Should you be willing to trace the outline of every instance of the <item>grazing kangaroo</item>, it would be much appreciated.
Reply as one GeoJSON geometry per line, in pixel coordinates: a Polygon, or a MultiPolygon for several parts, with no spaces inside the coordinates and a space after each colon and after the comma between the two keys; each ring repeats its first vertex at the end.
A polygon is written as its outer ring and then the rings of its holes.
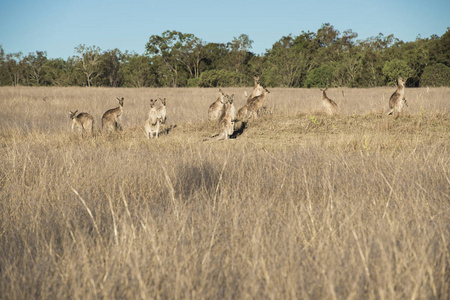
{"type": "Polygon", "coordinates": [[[231,115],[232,105],[233,99],[228,100],[224,105],[224,108],[222,114],[219,119],[218,125],[219,129],[219,134],[217,139],[219,140],[226,139],[224,140],[229,139],[229,136],[233,134],[234,130],[234,122],[231,115]]]}
{"type": "Polygon", "coordinates": [[[156,137],[154,138],[158,138],[161,120],[159,113],[155,106],[157,99],[153,100],[152,98],[150,101],[150,110],[148,116],[148,118],[144,126],[144,128],[146,135],[148,139],[153,138],[154,135],[156,137]]]}
{"type": "Polygon", "coordinates": [[[86,133],[92,134],[93,131],[94,119],[90,114],[82,112],[77,115],[78,110],[74,111],[76,112],[69,111],[71,120],[72,120],[72,131],[73,133],[75,127],[76,127],[83,133],[88,132],[86,133]]]}
{"type": "Polygon", "coordinates": [[[337,104],[331,99],[327,97],[326,92],[327,88],[319,90],[322,91],[322,103],[328,115],[333,115],[338,114],[339,111],[338,108],[337,104]]]}
{"type": "Polygon", "coordinates": [[[213,103],[210,106],[208,112],[208,118],[210,121],[217,120],[221,115],[223,110],[224,104],[224,98],[225,94],[223,93],[221,89],[219,89],[219,96],[217,100],[213,103]]]}
{"type": "Polygon", "coordinates": [[[399,77],[398,82],[398,87],[396,91],[391,95],[389,102],[389,106],[390,110],[387,114],[390,115],[394,114],[397,118],[398,117],[402,110],[404,103],[407,107],[408,105],[405,98],[405,86],[406,80],[405,80],[401,77],[399,77]]]}
{"type": "Polygon", "coordinates": [[[124,98],[122,97],[121,99],[117,98],[119,105],[118,107],[111,109],[105,112],[102,118],[102,129],[108,131],[114,131],[118,129],[122,130],[121,119],[121,118],[123,111],[123,104],[124,98]]]}
{"type": "Polygon", "coordinates": [[[167,118],[166,117],[166,98],[163,99],[161,98],[158,99],[162,102],[162,104],[157,110],[158,114],[158,118],[161,120],[161,124],[165,124],[167,118]]]}

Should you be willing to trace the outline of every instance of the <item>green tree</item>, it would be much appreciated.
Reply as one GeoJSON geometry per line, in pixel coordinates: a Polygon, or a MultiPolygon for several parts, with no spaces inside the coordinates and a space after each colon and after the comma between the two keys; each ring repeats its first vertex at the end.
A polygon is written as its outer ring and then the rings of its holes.
{"type": "Polygon", "coordinates": [[[437,63],[437,64],[432,65],[425,68],[423,73],[421,77],[420,84],[422,86],[450,86],[450,68],[445,65],[441,63],[437,63]]]}
{"type": "Polygon", "coordinates": [[[186,67],[188,71],[194,76],[199,72],[195,70],[199,66],[202,55],[202,42],[193,35],[191,34],[186,34],[176,31],[164,31],[161,36],[156,35],[152,35],[146,45],[146,52],[155,64],[162,63],[165,68],[159,68],[160,75],[165,78],[169,78],[172,86],[176,88],[179,84],[179,80],[182,77],[183,67],[186,67]],[[198,50],[197,57],[192,54],[198,50]]]}
{"type": "Polygon", "coordinates": [[[101,75],[100,71],[101,55],[101,49],[95,45],[86,47],[83,43],[83,45],[80,44],[79,46],[75,47],[75,50],[78,55],[75,58],[77,62],[77,67],[81,70],[85,77],[87,86],[90,87],[92,84],[94,79],[101,75]]]}
{"type": "Polygon", "coordinates": [[[2,67],[4,75],[2,76],[4,81],[8,85],[16,86],[23,82],[25,70],[25,64],[23,60],[23,55],[20,51],[16,53],[10,53],[6,54],[3,62],[2,67]]]}
{"type": "Polygon", "coordinates": [[[428,47],[430,55],[430,64],[442,63],[450,68],[450,27],[447,27],[447,31],[439,38],[438,36],[432,36],[428,47]]]}
{"type": "Polygon", "coordinates": [[[229,49],[226,44],[222,43],[207,43],[204,47],[205,53],[205,57],[202,61],[205,70],[216,69],[225,69],[229,68],[229,63],[228,59],[229,55],[229,49]]]}
{"type": "Polygon", "coordinates": [[[198,78],[200,74],[200,64],[202,60],[206,57],[206,50],[204,47],[205,45],[203,41],[192,34],[182,34],[180,37],[180,42],[179,49],[181,58],[180,60],[182,64],[186,67],[189,72],[191,77],[198,78]]]}
{"type": "Polygon", "coordinates": [[[313,57],[317,47],[314,41],[315,35],[309,32],[308,33],[302,32],[302,34],[296,37],[290,35],[283,37],[273,45],[272,49],[268,50],[266,54],[266,61],[264,65],[264,71],[263,75],[268,85],[273,86],[298,87],[302,85],[307,73],[315,66],[315,63],[313,57]]]}
{"type": "Polygon", "coordinates": [[[45,75],[45,68],[47,61],[47,53],[44,51],[36,51],[35,53],[31,53],[23,59],[27,66],[26,73],[27,71],[26,78],[29,79],[31,84],[37,86],[41,85],[45,75]]]}
{"type": "Polygon", "coordinates": [[[244,83],[247,79],[246,68],[246,64],[252,55],[248,52],[252,48],[253,40],[251,40],[248,35],[242,34],[238,37],[234,37],[231,43],[228,44],[229,52],[228,70],[232,70],[239,75],[239,83],[244,83]]]}
{"type": "Polygon", "coordinates": [[[309,88],[314,87],[326,87],[331,86],[334,80],[334,68],[330,65],[322,65],[319,67],[314,69],[310,72],[309,73],[305,81],[305,86],[309,88]]]}
{"type": "Polygon", "coordinates": [[[385,77],[382,71],[385,61],[385,57],[384,52],[395,43],[395,38],[391,35],[386,37],[381,33],[375,37],[371,37],[363,41],[359,42],[358,46],[361,57],[361,64],[362,64],[359,77],[360,77],[361,85],[370,87],[379,86],[385,84],[385,77]]]}
{"type": "Polygon", "coordinates": [[[122,69],[124,80],[125,86],[132,87],[144,87],[157,86],[156,73],[151,64],[151,59],[147,56],[141,55],[134,53],[131,54],[125,53],[123,61],[123,65],[122,69]]]}
{"type": "Polygon", "coordinates": [[[221,87],[234,86],[239,85],[241,75],[236,72],[222,69],[220,70],[211,70],[205,71],[199,76],[198,86],[203,87],[221,87]]]}
{"type": "Polygon", "coordinates": [[[105,80],[107,85],[111,87],[119,87],[122,83],[121,71],[122,61],[123,55],[120,50],[116,48],[116,49],[106,51],[101,54],[100,65],[101,75],[105,80]]]}
{"type": "Polygon", "coordinates": [[[385,62],[384,66],[382,71],[386,78],[388,84],[392,84],[397,82],[397,81],[400,75],[401,76],[406,79],[410,77],[414,74],[414,72],[408,65],[404,60],[394,59],[393,60],[385,62]]]}

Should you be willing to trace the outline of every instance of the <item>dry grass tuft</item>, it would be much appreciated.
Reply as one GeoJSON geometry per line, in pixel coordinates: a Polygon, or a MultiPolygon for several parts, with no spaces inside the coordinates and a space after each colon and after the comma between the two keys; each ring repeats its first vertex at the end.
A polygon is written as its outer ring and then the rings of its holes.
{"type": "MultiPolygon", "coordinates": [[[[217,133],[217,124],[207,122],[207,111],[217,94],[217,89],[117,89],[95,88],[0,88],[2,103],[0,133],[0,299],[63,298],[178,298],[374,299],[448,299],[450,295],[450,142],[449,88],[407,89],[408,109],[396,120],[385,114],[392,88],[356,89],[329,89],[327,94],[339,104],[340,116],[328,117],[321,109],[321,91],[312,89],[271,89],[264,116],[247,123],[244,131],[236,139],[218,142],[209,138],[217,133]],[[167,126],[158,140],[146,140],[142,126],[148,114],[148,99],[156,97],[167,97],[167,126]],[[102,113],[116,104],[115,97],[124,97],[124,131],[103,136],[98,130],[102,113]],[[95,117],[97,131],[92,138],[71,134],[68,110],[87,111],[95,117]]],[[[224,93],[242,95],[244,88],[226,88],[224,93]]],[[[237,98],[236,108],[243,106],[244,99],[237,98]]]]}

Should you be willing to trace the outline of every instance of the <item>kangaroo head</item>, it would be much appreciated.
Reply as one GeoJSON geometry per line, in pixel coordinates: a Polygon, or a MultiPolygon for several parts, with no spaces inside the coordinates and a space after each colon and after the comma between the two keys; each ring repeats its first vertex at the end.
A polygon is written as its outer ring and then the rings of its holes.
{"type": "Polygon", "coordinates": [[[263,89],[267,94],[271,92],[265,87],[263,87],[263,89]]]}
{"type": "Polygon", "coordinates": [[[151,99],[150,102],[150,108],[153,108],[157,100],[158,99],[151,99]]]}
{"type": "Polygon", "coordinates": [[[70,115],[70,118],[73,119],[75,118],[78,111],[77,109],[75,112],[69,111],[70,115]]]}
{"type": "Polygon", "coordinates": [[[228,102],[230,105],[233,104],[234,100],[234,94],[230,95],[232,96],[227,95],[226,97],[228,98],[228,102]]]}
{"type": "Polygon", "coordinates": [[[402,77],[400,76],[398,80],[398,86],[399,86],[403,87],[406,82],[406,80],[402,77]]]}
{"type": "Polygon", "coordinates": [[[160,98],[158,99],[162,102],[163,106],[166,106],[166,98],[162,98],[164,99],[160,98]]]}
{"type": "Polygon", "coordinates": [[[116,98],[118,101],[120,106],[123,107],[123,103],[124,99],[123,96],[121,99],[117,98],[116,98]]]}
{"type": "Polygon", "coordinates": [[[224,104],[224,108],[225,112],[228,112],[228,110],[231,106],[230,102],[228,101],[227,100],[224,104]]]}
{"type": "Polygon", "coordinates": [[[255,76],[253,77],[255,84],[259,83],[260,77],[261,76],[255,76]]]}
{"type": "Polygon", "coordinates": [[[220,103],[222,104],[226,103],[224,101],[225,94],[220,91],[222,90],[219,90],[220,94],[219,95],[220,103]]]}

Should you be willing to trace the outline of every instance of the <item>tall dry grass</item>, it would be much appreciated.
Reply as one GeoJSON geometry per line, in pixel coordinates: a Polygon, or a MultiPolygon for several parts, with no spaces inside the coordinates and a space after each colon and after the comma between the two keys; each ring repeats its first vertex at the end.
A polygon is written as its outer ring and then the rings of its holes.
{"type": "MultiPolygon", "coordinates": [[[[331,299],[444,299],[450,298],[450,144],[449,89],[407,89],[408,108],[398,120],[384,114],[392,88],[360,89],[330,89],[327,95],[338,103],[342,115],[329,117],[322,113],[320,91],[312,89],[271,89],[265,116],[248,124],[244,132],[234,140],[218,142],[210,138],[217,130],[215,125],[207,122],[207,108],[216,98],[218,89],[0,88],[0,299],[56,298],[60,299],[125,298],[216,299],[220,298],[331,299]],[[117,105],[116,97],[124,97],[124,132],[108,136],[99,134],[85,138],[70,132],[69,110],[87,111],[94,116],[98,129],[102,112],[117,105]],[[141,127],[147,116],[149,98],[167,97],[168,126],[177,125],[157,140],[147,140],[141,127]]],[[[224,91],[236,94],[236,108],[244,103],[242,87],[224,91]]]]}

